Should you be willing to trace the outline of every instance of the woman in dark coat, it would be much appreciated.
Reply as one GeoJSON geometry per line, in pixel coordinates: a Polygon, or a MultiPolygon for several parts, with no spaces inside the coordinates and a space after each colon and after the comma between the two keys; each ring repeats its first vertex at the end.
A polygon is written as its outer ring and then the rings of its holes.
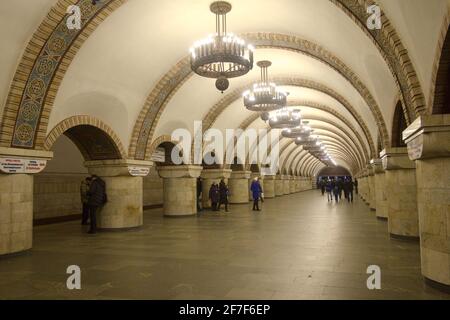
{"type": "Polygon", "coordinates": [[[219,192],[219,188],[217,184],[215,183],[213,183],[210,188],[209,193],[209,198],[211,202],[211,206],[213,211],[218,211],[217,205],[218,205],[220,198],[219,192]]]}
{"type": "Polygon", "coordinates": [[[223,179],[222,179],[219,185],[219,199],[220,197],[218,209],[219,211],[221,206],[223,203],[225,206],[225,211],[228,212],[228,200],[229,190],[223,179]]]}

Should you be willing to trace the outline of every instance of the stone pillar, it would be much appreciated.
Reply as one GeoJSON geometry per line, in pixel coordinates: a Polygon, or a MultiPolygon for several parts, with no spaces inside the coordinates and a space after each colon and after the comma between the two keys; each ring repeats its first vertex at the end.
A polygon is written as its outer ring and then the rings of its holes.
{"type": "Polygon", "coordinates": [[[376,197],[375,182],[375,177],[372,165],[369,165],[368,168],[368,180],[367,178],[368,184],[368,200],[369,208],[372,210],[376,210],[376,205],[375,201],[376,197]]]}
{"type": "Polygon", "coordinates": [[[291,176],[291,179],[289,183],[290,193],[290,194],[294,194],[296,192],[295,188],[296,182],[296,178],[295,176],[291,176]]]}
{"type": "Polygon", "coordinates": [[[158,167],[158,173],[161,178],[163,178],[163,207],[164,216],[175,217],[195,215],[197,212],[197,178],[200,177],[202,170],[202,166],[186,165],[180,165],[178,166],[164,166],[158,167]]]}
{"type": "Polygon", "coordinates": [[[381,159],[373,159],[371,163],[373,169],[375,182],[375,200],[376,214],[377,218],[382,219],[388,219],[387,209],[387,205],[385,179],[385,172],[383,168],[381,159]]]}
{"type": "Polygon", "coordinates": [[[300,180],[301,177],[299,176],[295,176],[295,192],[297,193],[301,191],[300,180]]]}
{"type": "Polygon", "coordinates": [[[275,181],[275,193],[276,197],[278,197],[284,195],[284,177],[281,175],[277,175],[275,181]]]}
{"type": "Polygon", "coordinates": [[[99,229],[112,229],[133,228],[142,226],[143,222],[143,176],[147,175],[153,163],[149,161],[119,160],[98,160],[96,161],[86,161],[85,164],[90,174],[99,176],[105,182],[108,201],[97,213],[97,225],[99,229]]]}
{"type": "Polygon", "coordinates": [[[229,185],[230,195],[229,200],[231,204],[240,204],[249,202],[249,191],[248,180],[251,175],[251,171],[235,171],[231,173],[229,181],[229,185]]]}
{"type": "Polygon", "coordinates": [[[418,204],[420,231],[421,263],[422,273],[427,280],[429,284],[438,284],[440,288],[450,289],[450,115],[436,115],[420,117],[409,126],[403,133],[403,137],[408,147],[409,158],[416,161],[417,186],[418,192],[418,204]]]}
{"type": "Polygon", "coordinates": [[[264,198],[268,199],[273,198],[275,198],[275,176],[270,176],[266,175],[263,180],[264,198]]]}
{"type": "Polygon", "coordinates": [[[47,161],[53,157],[53,152],[0,147],[0,256],[25,251],[32,248],[33,228],[33,174],[40,172],[44,169],[47,161]]]}
{"type": "Polygon", "coordinates": [[[416,176],[415,163],[409,159],[406,148],[390,148],[382,151],[380,155],[382,160],[383,166],[386,172],[386,185],[388,216],[388,230],[393,237],[407,238],[414,239],[419,237],[419,222],[417,206],[417,197],[416,176]]]}
{"type": "Polygon", "coordinates": [[[283,194],[285,195],[289,195],[290,193],[290,184],[291,176],[287,175],[285,175],[283,181],[283,194]]]}
{"type": "Polygon", "coordinates": [[[201,178],[203,179],[202,184],[202,208],[211,208],[211,203],[209,199],[209,191],[212,184],[215,183],[219,184],[222,178],[228,185],[228,180],[230,177],[232,171],[229,169],[209,169],[201,171],[201,178]]]}

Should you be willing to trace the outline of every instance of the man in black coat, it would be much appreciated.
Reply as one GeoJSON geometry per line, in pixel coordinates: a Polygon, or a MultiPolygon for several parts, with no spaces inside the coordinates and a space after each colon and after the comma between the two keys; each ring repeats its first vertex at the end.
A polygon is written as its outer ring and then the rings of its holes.
{"type": "Polygon", "coordinates": [[[96,215],[99,208],[105,204],[106,200],[105,186],[105,182],[97,176],[93,174],[92,178],[88,193],[88,201],[90,220],[90,230],[87,232],[90,234],[94,234],[97,232],[96,215]]]}
{"type": "Polygon", "coordinates": [[[220,208],[223,203],[225,206],[225,211],[228,212],[228,200],[229,190],[226,184],[225,183],[224,179],[222,179],[219,185],[219,202],[218,209],[220,212],[220,208]]]}

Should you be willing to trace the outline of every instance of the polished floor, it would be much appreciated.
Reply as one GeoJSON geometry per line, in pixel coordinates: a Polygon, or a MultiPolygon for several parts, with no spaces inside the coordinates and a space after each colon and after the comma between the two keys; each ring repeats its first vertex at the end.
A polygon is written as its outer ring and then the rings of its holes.
{"type": "Polygon", "coordinates": [[[250,204],[233,206],[230,214],[206,212],[197,217],[183,218],[163,218],[160,210],[145,211],[144,226],[140,229],[123,232],[101,233],[94,236],[87,235],[79,224],[74,222],[35,227],[33,250],[24,254],[0,258],[0,299],[450,299],[450,296],[428,287],[423,283],[420,273],[419,243],[391,240],[388,235],[386,222],[377,220],[374,214],[359,199],[353,204],[344,203],[330,204],[316,190],[265,201],[261,213],[252,213],[250,204]],[[77,264],[82,269],[81,280],[82,289],[70,291],[66,287],[66,267],[77,264]],[[377,265],[381,267],[382,290],[367,290],[368,265],[377,265]]]}

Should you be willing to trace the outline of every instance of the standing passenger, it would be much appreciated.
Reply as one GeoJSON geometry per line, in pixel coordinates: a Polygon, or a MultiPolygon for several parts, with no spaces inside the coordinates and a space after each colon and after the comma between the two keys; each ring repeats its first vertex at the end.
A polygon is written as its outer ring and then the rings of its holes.
{"type": "Polygon", "coordinates": [[[222,179],[219,185],[219,204],[218,209],[220,212],[221,205],[224,204],[225,206],[225,211],[228,212],[228,200],[229,190],[226,184],[225,183],[224,179],[222,179]]]}
{"type": "Polygon", "coordinates": [[[89,216],[88,195],[89,187],[90,187],[91,177],[87,177],[86,179],[81,182],[80,189],[80,193],[82,205],[82,225],[86,225],[88,224],[89,216]]]}
{"type": "Polygon", "coordinates": [[[219,188],[217,184],[215,183],[213,183],[210,188],[209,193],[209,198],[211,201],[211,206],[213,211],[218,211],[218,205],[220,198],[219,192],[219,188]]]}
{"type": "Polygon", "coordinates": [[[258,179],[259,178],[255,178],[251,185],[251,189],[253,200],[253,211],[260,211],[259,204],[259,200],[261,196],[262,190],[260,183],[258,179]]]}

